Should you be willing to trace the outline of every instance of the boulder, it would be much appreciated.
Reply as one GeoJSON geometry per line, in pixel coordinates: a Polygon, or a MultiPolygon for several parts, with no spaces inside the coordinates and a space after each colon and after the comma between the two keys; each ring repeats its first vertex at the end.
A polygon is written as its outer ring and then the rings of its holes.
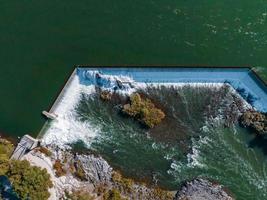
{"type": "Polygon", "coordinates": [[[186,181],[186,183],[177,193],[174,199],[177,200],[234,200],[234,198],[227,194],[221,185],[213,183],[207,180],[203,179],[195,179],[187,183],[186,181]]]}

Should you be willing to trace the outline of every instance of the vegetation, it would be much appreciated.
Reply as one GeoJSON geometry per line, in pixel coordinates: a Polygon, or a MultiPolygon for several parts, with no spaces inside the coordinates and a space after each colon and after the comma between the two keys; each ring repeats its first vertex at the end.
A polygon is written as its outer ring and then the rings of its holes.
{"type": "Polygon", "coordinates": [[[85,172],[82,165],[80,161],[78,161],[75,166],[75,170],[74,175],[75,176],[81,180],[81,181],[85,181],[87,180],[85,172]]]}
{"type": "Polygon", "coordinates": [[[14,190],[21,199],[33,199],[44,200],[48,199],[50,195],[47,189],[52,187],[52,183],[50,179],[50,176],[45,169],[42,169],[38,167],[31,166],[29,162],[25,160],[19,161],[21,160],[9,160],[9,156],[10,157],[14,149],[13,145],[8,141],[0,138],[0,175],[5,175],[10,181],[12,185],[14,190]]]}
{"type": "Polygon", "coordinates": [[[0,175],[5,175],[8,171],[10,166],[9,165],[9,158],[11,155],[14,149],[14,146],[8,141],[4,139],[0,138],[0,175]]]}
{"type": "Polygon", "coordinates": [[[113,190],[110,190],[104,194],[103,199],[104,200],[127,200],[121,196],[120,192],[116,189],[111,189],[113,190]]]}
{"type": "Polygon", "coordinates": [[[130,100],[130,104],[125,104],[123,107],[123,112],[139,120],[143,123],[150,128],[152,128],[160,123],[165,117],[165,113],[161,110],[155,107],[155,106],[150,99],[145,98],[141,98],[141,96],[137,93],[135,93],[131,95],[130,100]]]}
{"type": "Polygon", "coordinates": [[[114,171],[112,175],[112,180],[115,184],[116,183],[123,188],[125,192],[131,192],[133,184],[134,184],[134,181],[132,179],[121,177],[123,176],[119,173],[115,171],[114,171]]]}
{"type": "Polygon", "coordinates": [[[107,184],[103,183],[100,183],[96,185],[95,188],[94,192],[99,196],[106,193],[108,187],[107,184]]]}
{"type": "Polygon", "coordinates": [[[52,156],[52,152],[48,149],[45,147],[42,147],[38,148],[39,151],[45,155],[45,156],[50,157],[52,156]]]}
{"type": "Polygon", "coordinates": [[[88,192],[87,191],[79,190],[75,190],[77,191],[72,191],[72,193],[65,192],[66,196],[67,199],[70,200],[93,200],[96,198],[88,192]]]}
{"type": "Polygon", "coordinates": [[[164,200],[173,200],[174,196],[171,192],[164,190],[163,190],[160,188],[155,188],[153,191],[153,195],[155,199],[164,200]]]}
{"type": "Polygon", "coordinates": [[[54,164],[53,167],[55,171],[56,175],[56,176],[61,177],[59,176],[64,176],[66,173],[65,168],[64,170],[63,165],[59,159],[57,159],[54,164]]]}
{"type": "Polygon", "coordinates": [[[14,149],[14,148],[13,144],[8,141],[4,139],[0,138],[0,160],[8,160],[12,153],[14,149]]]}
{"type": "Polygon", "coordinates": [[[47,172],[46,169],[42,169],[38,167],[32,166],[31,166],[29,162],[25,160],[19,161],[21,160],[13,160],[10,162],[10,166],[7,175],[14,188],[14,191],[18,194],[21,199],[38,199],[43,200],[48,199],[50,195],[47,188],[51,188],[53,186],[51,180],[50,181],[50,176],[47,172]]]}
{"type": "Polygon", "coordinates": [[[267,120],[266,115],[263,114],[259,112],[255,111],[248,111],[244,113],[241,118],[241,122],[243,126],[252,128],[256,130],[258,134],[267,134],[267,120]]]}

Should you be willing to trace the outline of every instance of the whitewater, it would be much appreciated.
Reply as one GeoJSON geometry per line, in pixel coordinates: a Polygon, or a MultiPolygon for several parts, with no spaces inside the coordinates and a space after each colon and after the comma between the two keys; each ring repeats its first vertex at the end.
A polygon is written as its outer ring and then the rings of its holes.
{"type": "MultiPolygon", "coordinates": [[[[57,119],[49,123],[49,127],[45,133],[42,137],[43,144],[48,145],[56,145],[62,148],[70,148],[70,145],[81,140],[88,148],[90,145],[99,132],[99,127],[91,125],[89,121],[81,122],[78,118],[75,109],[80,102],[82,94],[89,96],[96,93],[95,87],[97,83],[96,76],[100,71],[94,70],[83,70],[83,73],[76,73],[72,79],[65,92],[54,108],[53,112],[58,115],[57,119]]],[[[161,86],[181,88],[186,86],[195,87],[195,88],[200,87],[221,88],[225,83],[191,82],[193,83],[183,82],[167,82],[163,83],[155,82],[143,83],[145,82],[136,82],[133,78],[129,76],[117,75],[111,75],[101,74],[102,80],[101,87],[105,90],[112,92],[116,84],[117,79],[122,82],[128,82],[132,83],[135,87],[131,87],[126,84],[125,88],[115,91],[123,95],[130,95],[139,89],[144,89],[147,87],[157,87],[161,86]]],[[[246,107],[252,107],[245,101],[242,97],[244,104],[245,102],[246,107]]],[[[232,88],[230,88],[232,92],[236,91],[232,88]]]]}
{"type": "MultiPolygon", "coordinates": [[[[109,71],[107,70],[77,69],[74,77],[53,111],[59,116],[56,120],[49,122],[48,127],[42,138],[42,143],[46,145],[56,145],[61,148],[71,148],[72,144],[82,141],[86,148],[95,150],[111,160],[111,164],[117,166],[122,165],[122,170],[126,170],[130,168],[142,170],[150,166],[145,162],[151,159],[158,179],[160,184],[172,188],[186,180],[196,177],[206,177],[219,182],[227,187],[241,199],[253,200],[256,199],[265,199],[267,192],[266,188],[267,172],[267,164],[265,158],[260,150],[248,146],[248,141],[253,139],[251,135],[241,128],[236,126],[225,129],[221,123],[222,121],[220,114],[212,120],[207,120],[200,130],[201,138],[191,138],[191,150],[183,160],[177,146],[171,147],[165,145],[154,141],[152,137],[146,134],[142,135],[138,134],[139,129],[136,129],[130,126],[125,126],[119,121],[112,122],[112,119],[105,118],[82,116],[77,109],[82,102],[90,112],[95,104],[90,103],[96,92],[96,83],[106,90],[113,91],[117,86],[119,81],[123,83],[122,88],[116,88],[116,91],[122,95],[128,95],[139,90],[144,90],[148,87],[160,88],[162,86],[169,88],[173,87],[177,89],[185,88],[189,86],[197,89],[205,87],[218,89],[226,85],[230,85],[230,93],[232,93],[242,100],[245,109],[249,109],[253,108],[262,111],[266,110],[266,105],[262,103],[264,99],[265,92],[261,91],[260,96],[255,93],[262,85],[255,89],[251,89],[254,84],[251,87],[240,84],[240,80],[246,80],[243,73],[241,79],[236,79],[236,76],[232,74],[228,80],[222,79],[220,71],[220,82],[211,81],[210,77],[205,82],[203,78],[193,79],[191,72],[186,76],[191,76],[190,80],[184,78],[175,80],[172,74],[170,79],[163,76],[172,72],[152,70],[153,73],[148,76],[143,76],[142,70],[137,70],[131,73],[131,70],[117,69],[109,71]],[[248,102],[247,96],[252,94],[253,90],[253,101],[248,102]],[[95,77],[99,72],[102,78],[100,82],[95,77]],[[135,165],[134,161],[129,160],[131,157],[140,161],[135,165]],[[116,133],[120,128],[122,133],[118,134],[116,133]],[[144,156],[153,155],[150,159],[144,156]],[[88,120],[80,120],[84,117],[88,120]],[[138,155],[144,155],[143,159],[138,155]],[[126,135],[127,128],[130,130],[126,135]],[[158,77],[162,82],[156,80],[158,77]],[[119,123],[115,127],[114,123],[119,123]],[[138,148],[138,152],[133,151],[138,148]]],[[[183,101],[186,108],[190,110],[190,98],[184,97],[183,101]]],[[[100,107],[93,112],[107,112],[100,107]]],[[[188,115],[194,119],[194,115],[188,111],[188,115]]],[[[184,71],[178,73],[180,78],[184,71]]],[[[135,175],[129,173],[130,177],[135,175]]],[[[140,170],[140,175],[143,174],[140,170]]]]}

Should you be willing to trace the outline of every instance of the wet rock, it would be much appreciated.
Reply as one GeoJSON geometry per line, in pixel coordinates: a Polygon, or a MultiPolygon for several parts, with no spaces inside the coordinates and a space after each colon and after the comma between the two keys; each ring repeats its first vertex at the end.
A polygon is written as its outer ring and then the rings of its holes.
{"type": "Polygon", "coordinates": [[[101,91],[100,94],[100,98],[103,100],[111,100],[112,96],[112,93],[108,91],[101,91]]]}
{"type": "Polygon", "coordinates": [[[245,127],[249,127],[254,129],[260,134],[267,134],[267,119],[265,114],[252,110],[248,110],[250,111],[245,112],[240,119],[241,124],[245,127]]]}
{"type": "Polygon", "coordinates": [[[195,179],[195,180],[188,182],[182,187],[180,191],[178,191],[176,195],[175,200],[207,200],[234,200],[234,198],[230,196],[226,193],[221,185],[215,184],[207,180],[203,179],[195,179]]]}

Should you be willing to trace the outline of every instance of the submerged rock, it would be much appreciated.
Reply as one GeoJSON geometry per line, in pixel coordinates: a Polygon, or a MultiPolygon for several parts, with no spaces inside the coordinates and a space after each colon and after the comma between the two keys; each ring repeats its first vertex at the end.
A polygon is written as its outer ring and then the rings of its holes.
{"type": "Polygon", "coordinates": [[[226,193],[221,185],[213,183],[207,180],[201,179],[195,179],[195,180],[188,182],[182,187],[180,191],[178,191],[176,195],[175,200],[234,200],[234,198],[233,198],[226,193]]]}

